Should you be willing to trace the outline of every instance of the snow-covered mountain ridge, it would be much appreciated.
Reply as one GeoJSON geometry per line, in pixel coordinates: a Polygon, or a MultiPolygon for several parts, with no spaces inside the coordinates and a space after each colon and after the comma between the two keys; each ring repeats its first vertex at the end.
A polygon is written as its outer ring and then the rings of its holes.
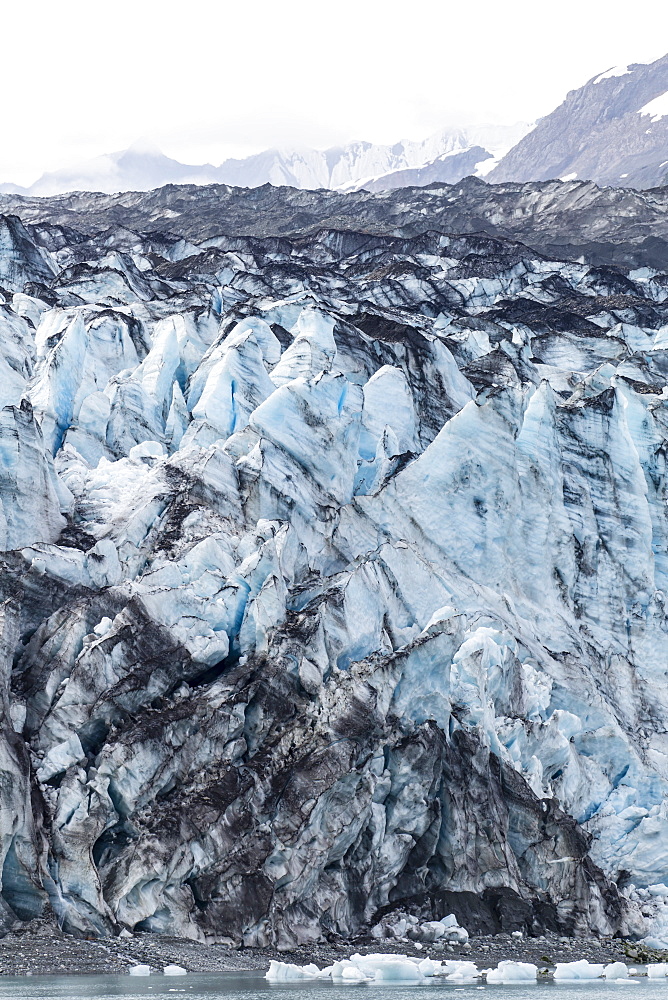
{"type": "Polygon", "coordinates": [[[279,944],[364,933],[396,909],[434,920],[453,912],[464,927],[667,936],[660,885],[668,882],[667,493],[668,276],[647,265],[627,271],[555,259],[504,237],[431,231],[408,236],[321,227],[295,236],[210,235],[202,239],[113,225],[102,232],[80,209],[81,226],[3,216],[0,227],[2,378],[0,469],[3,643],[0,815],[3,928],[48,912],[76,934],[110,934],[127,927],[249,944],[279,944]]]}
{"type": "Polygon", "coordinates": [[[520,123],[509,126],[487,125],[443,129],[422,141],[404,141],[391,145],[357,142],[325,150],[302,148],[271,149],[240,159],[228,159],[219,166],[182,164],[142,141],[123,151],[101,156],[76,166],[45,174],[28,188],[0,183],[0,192],[44,197],[76,190],[110,193],[121,191],[147,191],[166,184],[207,184],[218,183],[254,187],[267,183],[310,189],[352,190],[367,186],[375,191],[415,182],[405,172],[429,169],[428,181],[456,182],[468,174],[483,176],[495,166],[504,154],[526,134],[531,126],[520,123]]]}

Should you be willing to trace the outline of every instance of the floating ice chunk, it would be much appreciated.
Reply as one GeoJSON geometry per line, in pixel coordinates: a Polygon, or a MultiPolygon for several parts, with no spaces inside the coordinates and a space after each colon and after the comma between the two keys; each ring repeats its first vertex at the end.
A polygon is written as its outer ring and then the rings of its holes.
{"type": "Polygon", "coordinates": [[[130,968],[129,975],[134,976],[150,976],[150,966],[144,964],[140,964],[130,968]]]}
{"type": "Polygon", "coordinates": [[[614,962],[605,966],[604,973],[605,978],[609,980],[622,980],[628,978],[628,968],[623,962],[614,962]]]}
{"type": "Polygon", "coordinates": [[[419,968],[415,963],[407,959],[402,960],[398,957],[389,961],[379,963],[375,971],[374,978],[376,982],[394,981],[411,982],[419,983],[424,981],[424,977],[419,968]]]}
{"type": "Polygon", "coordinates": [[[343,971],[347,968],[352,966],[352,963],[348,960],[345,959],[334,962],[330,969],[330,975],[333,981],[339,981],[343,979],[343,971]]]}
{"type": "Polygon", "coordinates": [[[321,973],[318,967],[312,964],[302,967],[296,965],[292,963],[285,963],[275,960],[271,960],[269,969],[265,975],[265,979],[271,982],[285,982],[314,979],[320,977],[321,973]]]}
{"type": "Polygon", "coordinates": [[[653,963],[647,965],[647,976],[651,979],[656,979],[665,978],[668,974],[668,963],[653,963]]]}
{"type": "MultiPolygon", "coordinates": [[[[351,979],[350,975],[344,975],[346,969],[353,967],[360,971],[364,979],[374,979],[379,982],[390,981],[398,981],[419,983],[424,981],[425,975],[431,976],[440,970],[440,963],[425,959],[414,958],[399,954],[373,954],[364,956],[359,954],[354,954],[347,960],[343,960],[334,964],[331,975],[333,980],[351,979]]],[[[351,977],[359,981],[358,976],[351,977]]]]}
{"type": "Polygon", "coordinates": [[[554,974],[554,980],[589,980],[601,977],[604,972],[604,967],[602,964],[590,963],[585,959],[568,963],[557,963],[554,974]]]}
{"type": "Polygon", "coordinates": [[[368,981],[368,977],[359,969],[355,966],[351,965],[343,968],[341,977],[343,981],[349,981],[364,982],[368,981]]]}
{"type": "MultiPolygon", "coordinates": [[[[431,977],[442,974],[444,970],[442,962],[433,960],[426,957],[419,962],[418,967],[423,976],[427,977],[431,977]]],[[[416,948],[418,947],[416,943],[416,948]]]]}
{"type": "Polygon", "coordinates": [[[313,963],[310,963],[302,967],[303,972],[316,977],[321,977],[322,973],[318,966],[313,963]]]}
{"type": "Polygon", "coordinates": [[[168,965],[163,968],[163,974],[167,976],[179,976],[187,974],[187,970],[177,965],[168,965]]]}
{"type": "Polygon", "coordinates": [[[537,967],[533,963],[517,962],[509,960],[502,960],[495,969],[486,970],[487,983],[509,983],[529,981],[535,981],[537,976],[537,967]]]}
{"type": "Polygon", "coordinates": [[[419,959],[413,960],[402,954],[376,954],[362,955],[357,953],[350,956],[350,960],[344,960],[344,965],[352,964],[361,970],[368,977],[373,978],[378,968],[383,964],[397,962],[411,962],[417,970],[419,959]]]}
{"type": "Polygon", "coordinates": [[[449,981],[463,981],[477,978],[480,974],[475,963],[471,961],[447,960],[444,964],[444,970],[449,981]]]}

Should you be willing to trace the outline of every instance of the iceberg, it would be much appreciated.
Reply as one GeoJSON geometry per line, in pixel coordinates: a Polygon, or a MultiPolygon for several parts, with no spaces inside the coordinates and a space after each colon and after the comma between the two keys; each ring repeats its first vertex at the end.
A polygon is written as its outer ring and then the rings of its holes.
{"type": "Polygon", "coordinates": [[[604,977],[609,980],[623,980],[628,978],[628,968],[623,962],[615,962],[606,965],[603,971],[604,977]]]}
{"type": "Polygon", "coordinates": [[[424,977],[420,970],[418,965],[410,961],[405,961],[398,958],[394,959],[388,957],[388,960],[378,963],[375,968],[374,973],[374,978],[376,982],[396,981],[407,982],[420,983],[424,981],[424,977]]]}
{"type": "Polygon", "coordinates": [[[486,981],[489,983],[513,983],[529,981],[536,981],[537,975],[537,968],[534,964],[509,960],[502,960],[495,969],[490,969],[486,970],[486,981]]]}
{"type": "Polygon", "coordinates": [[[443,963],[443,973],[436,974],[444,974],[448,980],[455,981],[460,981],[469,980],[477,978],[481,975],[475,963],[467,960],[447,960],[443,963]]]}
{"type": "Polygon", "coordinates": [[[554,974],[554,979],[567,981],[576,980],[590,980],[600,978],[604,973],[605,969],[604,965],[595,963],[589,963],[586,959],[580,960],[568,963],[556,963],[554,974]]]}
{"type": "Polygon", "coordinates": [[[319,978],[321,974],[321,970],[316,966],[312,964],[303,967],[290,963],[284,963],[276,960],[272,960],[268,971],[266,972],[265,977],[269,982],[283,982],[307,980],[319,978]]]}

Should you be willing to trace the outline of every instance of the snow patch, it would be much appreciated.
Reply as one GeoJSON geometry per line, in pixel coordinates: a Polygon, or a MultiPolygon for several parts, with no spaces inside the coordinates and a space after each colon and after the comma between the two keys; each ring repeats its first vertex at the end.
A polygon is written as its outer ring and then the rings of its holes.
{"type": "Polygon", "coordinates": [[[656,122],[668,115],[668,91],[650,101],[639,110],[639,115],[650,115],[652,122],[656,122]]]}
{"type": "Polygon", "coordinates": [[[609,69],[595,78],[593,82],[595,85],[606,79],[623,76],[629,74],[630,70],[628,66],[624,65],[625,66],[616,66],[609,69]]]}

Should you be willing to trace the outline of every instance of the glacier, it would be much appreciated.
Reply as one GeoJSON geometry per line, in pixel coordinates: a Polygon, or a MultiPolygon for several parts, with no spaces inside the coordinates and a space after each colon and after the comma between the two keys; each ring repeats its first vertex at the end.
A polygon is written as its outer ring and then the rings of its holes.
{"type": "Polygon", "coordinates": [[[295,237],[217,236],[214,250],[168,233],[114,227],[91,236],[67,226],[10,216],[0,222],[0,329],[3,371],[0,422],[0,526],[3,602],[0,822],[0,930],[47,915],[73,934],[98,936],[138,930],[275,948],[419,926],[435,938],[440,928],[649,936],[668,945],[662,888],[668,884],[668,544],[666,446],[668,439],[668,278],[650,265],[631,272],[554,258],[506,238],[429,232],[409,237],[320,227],[295,237]]]}

